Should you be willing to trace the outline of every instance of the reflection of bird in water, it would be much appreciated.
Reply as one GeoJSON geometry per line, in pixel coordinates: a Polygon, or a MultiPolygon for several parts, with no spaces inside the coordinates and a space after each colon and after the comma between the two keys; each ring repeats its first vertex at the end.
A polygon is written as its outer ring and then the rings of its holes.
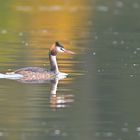
{"type": "Polygon", "coordinates": [[[34,67],[27,67],[16,70],[16,71],[4,74],[0,74],[0,78],[19,79],[25,81],[43,80],[47,80],[52,79],[57,77],[58,78],[65,77],[69,74],[59,72],[58,66],[56,58],[57,53],[61,52],[64,53],[74,54],[74,52],[64,49],[64,47],[58,42],[56,42],[50,47],[49,52],[50,69],[51,70],[44,69],[46,68],[34,67]]]}
{"type": "Polygon", "coordinates": [[[50,97],[50,107],[55,109],[56,108],[64,108],[68,106],[69,104],[70,106],[70,103],[74,102],[74,98],[73,100],[74,96],[72,94],[64,95],[60,95],[59,93],[59,95],[55,92],[57,91],[58,79],[53,79],[55,80],[51,80],[51,89],[50,94],[51,92],[50,97]]]}

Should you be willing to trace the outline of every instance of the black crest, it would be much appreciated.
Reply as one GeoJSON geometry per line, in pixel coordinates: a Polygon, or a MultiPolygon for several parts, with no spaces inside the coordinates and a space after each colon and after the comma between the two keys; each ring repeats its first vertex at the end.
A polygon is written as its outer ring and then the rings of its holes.
{"type": "Polygon", "coordinates": [[[60,47],[64,48],[59,42],[55,42],[55,45],[60,47]]]}

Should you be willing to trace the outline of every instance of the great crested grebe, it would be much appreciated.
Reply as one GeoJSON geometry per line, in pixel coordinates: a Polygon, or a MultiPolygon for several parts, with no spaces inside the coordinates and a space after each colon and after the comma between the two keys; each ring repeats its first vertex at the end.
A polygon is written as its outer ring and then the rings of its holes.
{"type": "Polygon", "coordinates": [[[20,79],[29,81],[34,80],[46,80],[61,76],[65,76],[69,75],[65,73],[61,73],[59,70],[56,58],[57,53],[61,52],[62,53],[66,53],[73,54],[75,53],[69,50],[64,49],[64,47],[58,42],[56,42],[50,47],[49,52],[49,56],[50,66],[50,70],[44,69],[46,68],[34,67],[27,67],[19,69],[13,72],[7,73],[6,74],[10,76],[11,75],[16,74],[20,76],[21,76],[20,79]]]}

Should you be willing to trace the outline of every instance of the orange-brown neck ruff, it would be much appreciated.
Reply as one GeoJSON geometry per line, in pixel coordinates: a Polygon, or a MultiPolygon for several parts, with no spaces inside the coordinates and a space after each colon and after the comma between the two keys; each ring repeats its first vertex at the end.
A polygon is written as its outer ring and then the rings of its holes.
{"type": "Polygon", "coordinates": [[[49,54],[50,66],[50,70],[55,73],[59,73],[58,64],[57,65],[56,54],[57,56],[56,44],[53,44],[50,49],[49,54]]]}
{"type": "Polygon", "coordinates": [[[57,51],[55,46],[57,45],[53,44],[50,48],[49,53],[50,55],[55,56],[57,55],[57,51]]]}

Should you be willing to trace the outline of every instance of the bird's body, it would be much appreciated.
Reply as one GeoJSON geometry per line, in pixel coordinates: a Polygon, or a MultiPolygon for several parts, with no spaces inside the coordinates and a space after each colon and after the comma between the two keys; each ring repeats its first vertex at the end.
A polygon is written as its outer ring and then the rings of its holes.
{"type": "Polygon", "coordinates": [[[63,49],[65,48],[57,42],[56,42],[50,47],[49,52],[49,56],[50,66],[50,70],[46,69],[47,68],[33,67],[27,67],[19,69],[13,72],[7,73],[7,77],[8,76],[15,74],[19,75],[21,80],[27,81],[40,80],[47,80],[52,79],[56,77],[61,76],[59,77],[65,76],[68,74],[59,72],[58,64],[57,63],[56,56],[58,52],[63,52],[73,54],[75,54],[71,51],[63,49]]]}
{"type": "Polygon", "coordinates": [[[55,73],[48,70],[48,69],[37,67],[25,67],[27,68],[22,68],[17,70],[13,73],[18,74],[19,74],[23,76],[22,79],[27,80],[47,80],[53,78],[56,74],[55,73]]]}

